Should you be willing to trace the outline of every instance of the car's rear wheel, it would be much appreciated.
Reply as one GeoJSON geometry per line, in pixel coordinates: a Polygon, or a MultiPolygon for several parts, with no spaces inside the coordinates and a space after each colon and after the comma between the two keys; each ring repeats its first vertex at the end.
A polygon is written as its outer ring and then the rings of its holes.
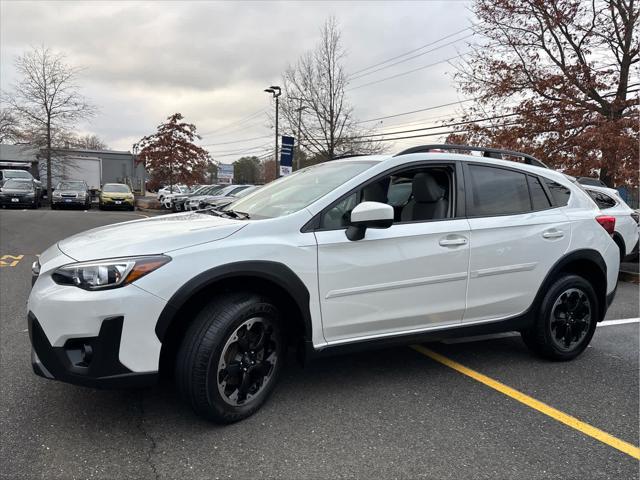
{"type": "Polygon", "coordinates": [[[176,362],[176,379],[180,392],[198,414],[219,423],[230,423],[246,418],[258,410],[272,392],[284,360],[285,347],[281,328],[280,315],[276,307],[263,297],[254,294],[238,293],[215,299],[201,311],[187,331],[178,352],[176,362]]]}
{"type": "Polygon", "coordinates": [[[559,361],[571,360],[581,354],[589,344],[594,334],[599,317],[598,299],[592,286],[585,278],[577,275],[567,274],[557,279],[549,289],[543,299],[537,312],[533,327],[526,331],[521,332],[525,344],[534,352],[546,358],[559,361]]]}

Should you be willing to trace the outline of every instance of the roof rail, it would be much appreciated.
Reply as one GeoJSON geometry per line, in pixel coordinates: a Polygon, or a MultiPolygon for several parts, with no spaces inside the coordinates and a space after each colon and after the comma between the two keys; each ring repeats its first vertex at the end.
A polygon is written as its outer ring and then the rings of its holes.
{"type": "Polygon", "coordinates": [[[465,145],[447,144],[432,144],[413,147],[402,151],[393,156],[405,155],[415,153],[422,153],[429,152],[433,150],[461,150],[482,152],[482,156],[493,158],[502,159],[502,155],[507,155],[522,158],[525,164],[532,165],[544,168],[549,168],[546,164],[532,156],[524,153],[515,151],[465,145]]]}

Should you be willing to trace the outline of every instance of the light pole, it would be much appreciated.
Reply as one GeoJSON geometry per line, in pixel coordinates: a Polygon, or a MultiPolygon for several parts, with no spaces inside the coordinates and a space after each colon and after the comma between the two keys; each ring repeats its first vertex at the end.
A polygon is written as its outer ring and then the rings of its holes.
{"type": "Polygon", "coordinates": [[[302,112],[307,108],[302,105],[302,100],[300,100],[300,106],[295,110],[298,114],[297,124],[296,145],[296,170],[300,170],[300,163],[301,131],[302,112]]]}
{"type": "Polygon", "coordinates": [[[275,158],[276,178],[279,178],[280,174],[279,162],[278,157],[278,140],[279,134],[278,130],[279,110],[279,100],[278,98],[281,94],[281,88],[278,86],[271,86],[263,91],[267,92],[272,94],[275,101],[275,158]]]}

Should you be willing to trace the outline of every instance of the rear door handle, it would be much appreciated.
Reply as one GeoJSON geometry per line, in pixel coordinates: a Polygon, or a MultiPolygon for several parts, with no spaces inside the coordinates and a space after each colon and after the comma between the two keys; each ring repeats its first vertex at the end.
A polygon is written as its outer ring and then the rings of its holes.
{"type": "Polygon", "coordinates": [[[466,245],[467,243],[467,238],[457,236],[459,237],[446,237],[439,240],[439,245],[442,246],[455,246],[466,245]]]}
{"type": "Polygon", "coordinates": [[[550,230],[546,231],[542,234],[543,238],[548,239],[560,238],[564,237],[564,232],[559,230],[550,230]]]}

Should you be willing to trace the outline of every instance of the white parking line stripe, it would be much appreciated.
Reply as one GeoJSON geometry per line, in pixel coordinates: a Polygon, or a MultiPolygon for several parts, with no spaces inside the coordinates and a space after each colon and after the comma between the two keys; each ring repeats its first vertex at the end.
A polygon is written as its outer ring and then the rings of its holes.
{"type": "Polygon", "coordinates": [[[640,322],[640,318],[630,318],[626,319],[606,320],[602,322],[597,324],[597,327],[601,327],[608,326],[618,325],[634,323],[638,323],[640,322]]]}

